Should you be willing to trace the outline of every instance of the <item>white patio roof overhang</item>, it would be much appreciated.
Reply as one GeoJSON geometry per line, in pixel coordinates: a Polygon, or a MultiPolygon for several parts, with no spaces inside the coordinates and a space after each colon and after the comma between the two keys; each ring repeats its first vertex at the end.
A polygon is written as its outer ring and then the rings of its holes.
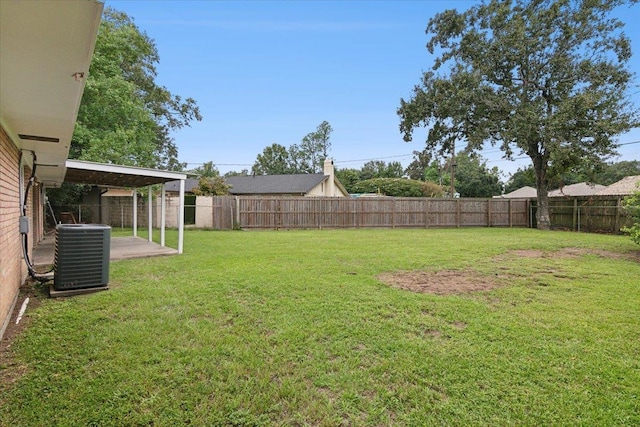
{"type": "MultiPolygon", "coordinates": [[[[186,174],[182,173],[161,170],[74,160],[65,160],[65,175],[64,182],[95,185],[100,187],[137,188],[148,186],[148,223],[149,227],[148,240],[152,241],[153,208],[151,210],[153,193],[152,186],[156,184],[163,184],[169,181],[180,181],[180,191],[178,217],[178,253],[183,253],[184,231],[184,199],[186,174]]],[[[160,245],[165,247],[166,202],[165,186],[162,185],[161,195],[160,228],[160,245]]],[[[133,226],[134,236],[137,235],[137,192],[133,190],[133,226]]]]}

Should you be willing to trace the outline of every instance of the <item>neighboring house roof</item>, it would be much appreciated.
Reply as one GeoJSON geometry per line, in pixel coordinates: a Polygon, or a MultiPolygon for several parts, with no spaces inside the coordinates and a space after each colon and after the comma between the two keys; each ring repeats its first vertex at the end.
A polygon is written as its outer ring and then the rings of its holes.
{"type": "Polygon", "coordinates": [[[535,188],[528,186],[526,186],[509,193],[497,196],[494,196],[494,198],[533,198],[537,197],[537,193],[535,188]]]}
{"type": "MultiPolygon", "coordinates": [[[[225,178],[225,182],[231,186],[229,192],[233,195],[257,195],[261,194],[268,195],[280,194],[299,195],[304,195],[311,191],[316,186],[330,177],[321,173],[314,174],[265,175],[247,176],[234,176],[225,178]]],[[[199,185],[199,179],[187,179],[185,182],[185,191],[190,192],[199,185]]],[[[179,182],[167,182],[165,190],[169,192],[177,192],[179,189],[179,182]]]]}
{"type": "MultiPolygon", "coordinates": [[[[194,188],[198,187],[199,183],[199,179],[187,178],[185,181],[185,192],[190,194],[194,188]]],[[[165,184],[165,191],[170,192],[179,192],[179,188],[180,182],[178,181],[170,181],[165,184]]]]}
{"type": "Polygon", "coordinates": [[[602,185],[597,184],[593,184],[585,182],[577,183],[576,184],[568,185],[556,190],[550,191],[548,195],[550,197],[565,197],[588,196],[595,195],[606,187],[602,185]]]}
{"type": "Polygon", "coordinates": [[[612,184],[598,192],[597,195],[629,195],[637,191],[640,191],[640,175],[633,176],[628,176],[617,182],[612,184]]]}
{"type": "Polygon", "coordinates": [[[298,194],[302,195],[306,194],[328,177],[321,173],[315,174],[301,174],[279,175],[245,176],[235,176],[226,178],[225,181],[231,186],[230,193],[236,195],[261,194],[298,194]]]}

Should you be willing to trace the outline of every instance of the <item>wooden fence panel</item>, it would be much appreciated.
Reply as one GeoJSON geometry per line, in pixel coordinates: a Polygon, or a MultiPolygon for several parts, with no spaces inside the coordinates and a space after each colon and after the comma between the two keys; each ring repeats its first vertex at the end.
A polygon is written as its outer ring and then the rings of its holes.
{"type": "Polygon", "coordinates": [[[488,199],[488,217],[489,221],[488,226],[491,227],[509,227],[512,225],[510,217],[510,199],[488,199]]]}
{"type": "Polygon", "coordinates": [[[395,199],[395,208],[394,210],[395,218],[394,222],[396,227],[411,228],[421,227],[423,228],[427,226],[427,222],[426,217],[427,207],[425,199],[407,198],[400,199],[395,199]]]}
{"type": "Polygon", "coordinates": [[[235,226],[246,229],[309,229],[332,228],[413,228],[478,226],[527,227],[529,218],[527,200],[486,199],[443,199],[421,198],[342,198],[310,197],[248,197],[218,196],[212,202],[212,227],[218,229],[229,229],[235,226]]]}
{"type": "Polygon", "coordinates": [[[276,229],[280,227],[276,216],[277,212],[277,199],[273,199],[253,197],[239,198],[239,227],[244,228],[269,229],[276,229]]]}
{"type": "Polygon", "coordinates": [[[457,226],[469,226],[484,227],[488,226],[487,213],[487,201],[482,199],[459,199],[460,203],[457,221],[457,226]]]}
{"type": "Polygon", "coordinates": [[[232,196],[222,196],[218,197],[212,197],[212,228],[222,230],[234,228],[235,219],[234,215],[235,203],[235,198],[232,196]]]}
{"type": "Polygon", "coordinates": [[[428,215],[429,227],[456,227],[458,223],[457,219],[458,217],[458,213],[459,199],[433,199],[428,201],[428,215]]]}
{"type": "Polygon", "coordinates": [[[621,207],[621,197],[590,196],[592,197],[582,197],[555,199],[550,199],[549,203],[550,207],[551,225],[553,229],[561,229],[590,232],[619,233],[620,228],[631,225],[631,220],[625,213],[621,207]]]}

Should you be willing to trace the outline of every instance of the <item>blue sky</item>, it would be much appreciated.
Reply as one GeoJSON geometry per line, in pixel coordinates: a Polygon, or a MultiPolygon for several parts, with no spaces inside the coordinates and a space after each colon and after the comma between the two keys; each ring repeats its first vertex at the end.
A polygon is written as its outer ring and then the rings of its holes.
{"type": "MultiPolygon", "coordinates": [[[[411,144],[404,142],[398,128],[399,119],[396,113],[401,98],[409,98],[423,71],[429,69],[433,59],[425,48],[428,39],[425,30],[428,19],[437,13],[450,8],[465,10],[476,2],[470,1],[153,1],[106,1],[106,5],[131,15],[140,29],[155,41],[160,55],[158,82],[175,94],[196,99],[204,119],[173,134],[179,150],[179,160],[188,163],[190,168],[212,160],[222,173],[232,170],[249,169],[264,148],[274,143],[286,146],[299,143],[304,136],[326,119],[333,128],[330,153],[338,167],[359,168],[368,160],[400,161],[405,167],[412,161],[412,152],[423,148],[419,131],[411,144]]],[[[632,71],[636,72],[637,87],[633,99],[640,104],[640,5],[620,12],[633,43],[632,71]]],[[[525,158],[514,162],[502,160],[499,150],[489,147],[482,153],[490,167],[497,166],[507,175],[531,162],[525,158]]],[[[640,160],[640,144],[628,144],[620,147],[621,156],[616,160],[640,160]]],[[[640,141],[640,128],[618,138],[620,143],[640,141]]]]}

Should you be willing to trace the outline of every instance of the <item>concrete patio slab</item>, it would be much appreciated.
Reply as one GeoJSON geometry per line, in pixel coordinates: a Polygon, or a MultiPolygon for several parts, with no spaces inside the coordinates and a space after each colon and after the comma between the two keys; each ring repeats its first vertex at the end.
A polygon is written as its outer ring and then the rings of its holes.
{"type": "MultiPolygon", "coordinates": [[[[172,248],[160,245],[138,237],[112,237],[110,243],[110,260],[113,261],[136,258],[141,258],[171,255],[177,255],[178,251],[172,248]]],[[[36,267],[49,266],[53,265],[55,254],[55,235],[51,234],[42,241],[35,249],[33,253],[33,263],[36,267]]]]}

